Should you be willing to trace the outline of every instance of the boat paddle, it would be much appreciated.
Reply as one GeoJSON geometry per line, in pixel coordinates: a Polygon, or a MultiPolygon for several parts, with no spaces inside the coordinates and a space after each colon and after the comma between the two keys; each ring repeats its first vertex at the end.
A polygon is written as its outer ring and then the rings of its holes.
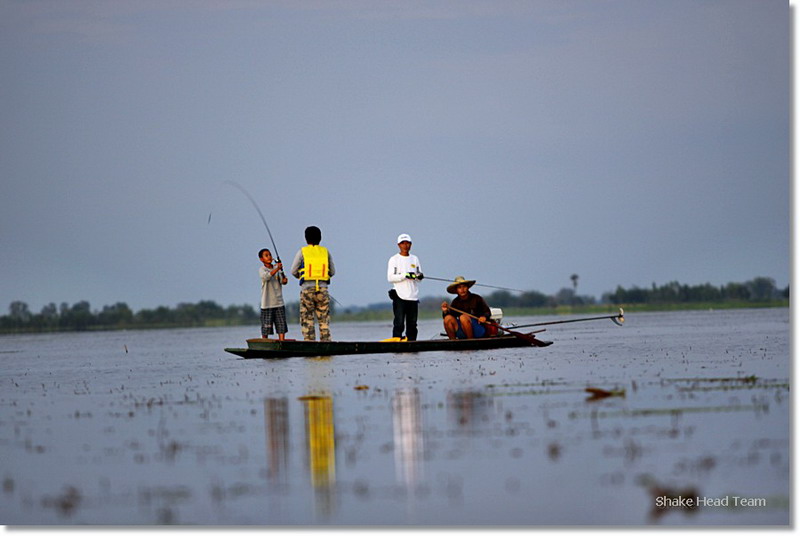
{"type": "Polygon", "coordinates": [[[619,314],[584,318],[571,319],[559,321],[553,321],[520,325],[515,327],[519,328],[561,324],[606,319],[611,319],[616,325],[622,326],[624,322],[624,312],[622,308],[619,309],[619,314]]]}
{"type": "MultiPolygon", "coordinates": [[[[536,346],[542,347],[549,346],[553,342],[536,339],[533,333],[538,333],[546,330],[543,329],[526,334],[508,329],[495,322],[486,320],[484,323],[491,324],[504,331],[516,337],[526,341],[536,346]]],[[[479,318],[471,314],[448,305],[448,309],[460,314],[463,314],[480,322],[479,318]]]]}

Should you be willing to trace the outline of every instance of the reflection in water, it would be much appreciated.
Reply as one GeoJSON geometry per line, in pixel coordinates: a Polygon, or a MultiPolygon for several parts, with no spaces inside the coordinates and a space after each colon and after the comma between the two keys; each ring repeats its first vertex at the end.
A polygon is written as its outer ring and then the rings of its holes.
{"type": "Polygon", "coordinates": [[[419,392],[414,388],[402,388],[397,390],[392,402],[396,473],[398,481],[409,487],[413,487],[418,481],[421,476],[421,461],[424,455],[423,426],[419,392]]]}
{"type": "MultiPolygon", "coordinates": [[[[305,441],[309,474],[315,494],[315,500],[318,512],[327,515],[333,511],[336,474],[335,467],[335,448],[333,402],[332,397],[325,395],[306,395],[298,398],[304,406],[305,434],[305,441]]],[[[275,488],[288,493],[290,444],[289,415],[288,398],[265,398],[264,403],[267,456],[267,472],[268,478],[275,488]]]]}
{"type": "Polygon", "coordinates": [[[335,465],[335,447],[333,401],[330,396],[309,395],[299,398],[305,405],[305,417],[306,441],[311,481],[318,501],[317,506],[319,511],[327,515],[333,511],[334,488],[336,476],[335,465]]]}
{"type": "Polygon", "coordinates": [[[677,488],[664,485],[658,482],[649,473],[638,477],[638,484],[647,488],[652,506],[648,516],[649,521],[653,523],[657,522],[667,513],[679,511],[687,515],[694,515],[698,510],[698,505],[694,502],[690,503],[680,499],[689,498],[696,498],[702,495],[695,486],[687,486],[684,488],[677,488]]]}
{"type": "Polygon", "coordinates": [[[459,427],[470,428],[477,424],[479,420],[486,418],[485,412],[491,401],[479,391],[461,391],[459,392],[449,392],[447,396],[448,398],[448,409],[453,412],[452,417],[459,427]]]}
{"type": "Polygon", "coordinates": [[[285,485],[287,481],[289,441],[288,402],[285,398],[265,398],[264,403],[265,423],[267,446],[268,477],[271,481],[280,485],[285,485]]]}

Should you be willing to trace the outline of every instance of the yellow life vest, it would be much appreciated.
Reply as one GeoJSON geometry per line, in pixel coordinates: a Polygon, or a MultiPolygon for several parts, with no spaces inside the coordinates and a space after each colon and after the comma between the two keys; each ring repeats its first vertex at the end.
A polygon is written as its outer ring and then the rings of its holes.
{"type": "Polygon", "coordinates": [[[316,290],[319,290],[319,281],[329,281],[329,258],[327,248],[317,245],[309,245],[302,248],[303,260],[304,266],[301,268],[300,273],[303,280],[316,282],[316,290]]]}

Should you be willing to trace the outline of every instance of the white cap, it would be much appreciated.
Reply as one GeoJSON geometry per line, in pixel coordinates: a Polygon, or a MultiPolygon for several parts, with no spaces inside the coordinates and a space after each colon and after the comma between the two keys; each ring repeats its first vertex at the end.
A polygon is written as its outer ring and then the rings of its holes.
{"type": "Polygon", "coordinates": [[[412,242],[410,235],[403,233],[398,236],[397,241],[398,244],[404,241],[412,242]]]}

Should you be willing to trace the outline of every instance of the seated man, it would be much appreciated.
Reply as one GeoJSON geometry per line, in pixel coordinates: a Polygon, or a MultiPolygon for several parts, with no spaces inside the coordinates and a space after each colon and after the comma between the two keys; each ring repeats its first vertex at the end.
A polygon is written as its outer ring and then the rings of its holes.
{"type": "Polygon", "coordinates": [[[475,284],[476,280],[467,280],[459,275],[447,288],[448,293],[457,295],[449,305],[444,301],[441,306],[443,317],[444,327],[449,339],[480,338],[487,336],[487,332],[485,324],[491,317],[491,311],[485,300],[481,296],[471,293],[469,289],[475,284]]]}

